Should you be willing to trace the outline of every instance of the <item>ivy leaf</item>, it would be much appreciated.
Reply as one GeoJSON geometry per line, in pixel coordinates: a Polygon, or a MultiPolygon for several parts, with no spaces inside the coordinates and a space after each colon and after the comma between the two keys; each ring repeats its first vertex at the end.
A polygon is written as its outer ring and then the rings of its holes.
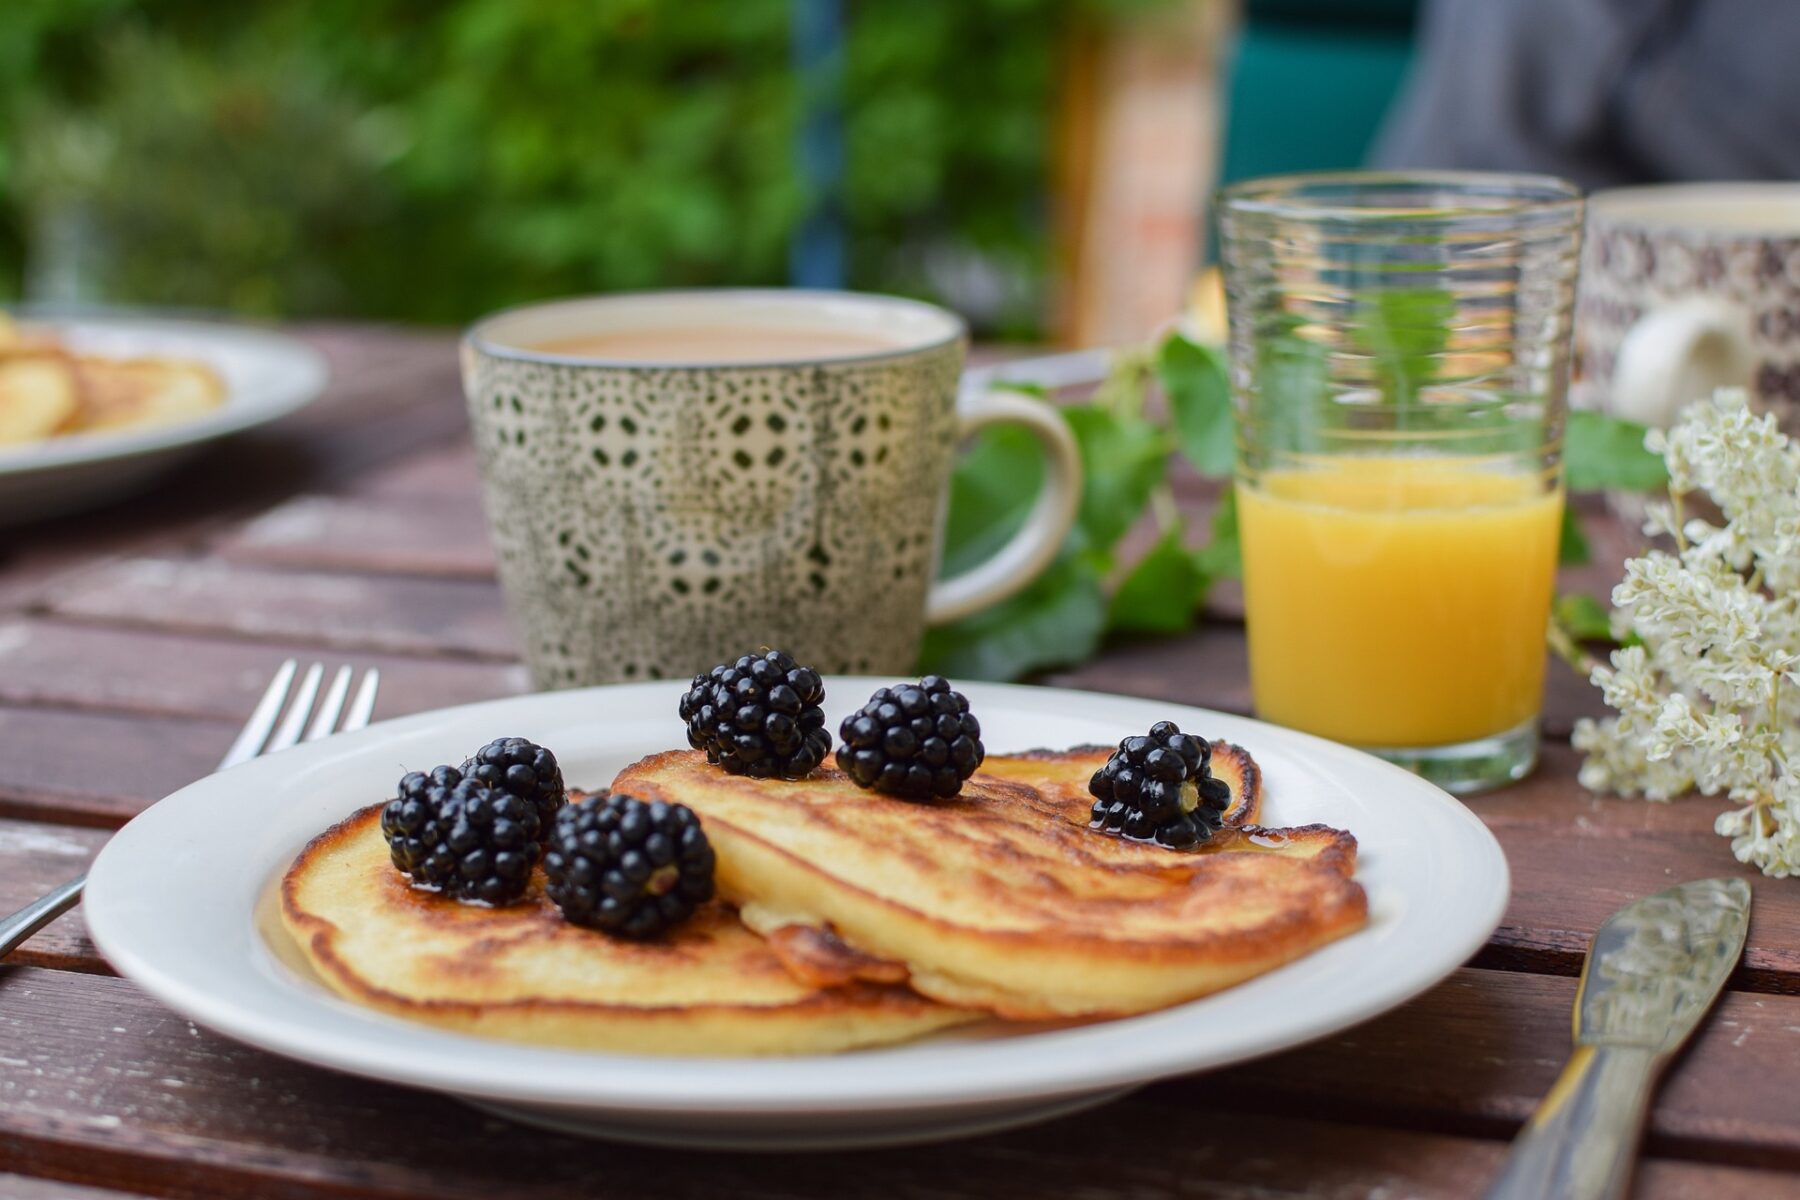
{"type": "Polygon", "coordinates": [[[1168,399],[1182,453],[1201,474],[1215,477],[1227,474],[1232,468],[1235,451],[1235,417],[1231,401],[1229,373],[1223,358],[1214,348],[1199,345],[1179,335],[1172,335],[1163,342],[1157,358],[1157,373],[1168,399]]]}
{"type": "Polygon", "coordinates": [[[1553,620],[1574,638],[1581,641],[1612,641],[1611,615],[1597,599],[1584,593],[1573,593],[1559,596],[1554,603],[1553,620]]]}
{"type": "Polygon", "coordinates": [[[1591,549],[1580,524],[1579,517],[1572,506],[1564,505],[1558,553],[1558,564],[1565,566],[1585,565],[1591,561],[1591,549]]]}
{"type": "Polygon", "coordinates": [[[1188,628],[1209,584],[1195,557],[1183,547],[1180,529],[1170,529],[1128,573],[1113,596],[1108,617],[1109,629],[1150,633],[1178,633],[1188,628]]]}
{"type": "Polygon", "coordinates": [[[1661,457],[1643,448],[1646,426],[1590,410],[1575,410],[1569,412],[1564,441],[1564,461],[1567,487],[1574,491],[1622,490],[1647,491],[1666,486],[1669,477],[1661,457]]]}
{"type": "Polygon", "coordinates": [[[1210,543],[1195,553],[1196,564],[1209,580],[1241,577],[1242,569],[1235,486],[1228,486],[1223,491],[1212,522],[1210,543]]]}
{"type": "Polygon", "coordinates": [[[1437,358],[1447,345],[1456,307],[1455,295],[1442,288],[1384,288],[1359,296],[1351,330],[1351,337],[1375,360],[1376,371],[1389,403],[1410,404],[1416,401],[1419,387],[1434,375],[1437,358]]]}
{"type": "Polygon", "coordinates": [[[941,575],[955,575],[986,560],[1021,528],[1043,484],[1045,467],[1042,451],[1035,438],[1021,427],[1001,425],[986,429],[958,462],[952,474],[941,556],[941,575]]]}
{"type": "Polygon", "coordinates": [[[1096,406],[1078,406],[1061,409],[1079,446],[1085,480],[1077,522],[1091,550],[1103,553],[1111,548],[1142,512],[1152,491],[1163,478],[1169,443],[1162,429],[1139,417],[1110,412],[1096,406]]]}
{"type": "Polygon", "coordinates": [[[1065,553],[1039,578],[1012,598],[960,621],[927,630],[920,656],[920,672],[942,674],[956,679],[1014,680],[1036,670],[1081,661],[1096,652],[1106,625],[1107,609],[1099,575],[1083,556],[1065,553]]]}

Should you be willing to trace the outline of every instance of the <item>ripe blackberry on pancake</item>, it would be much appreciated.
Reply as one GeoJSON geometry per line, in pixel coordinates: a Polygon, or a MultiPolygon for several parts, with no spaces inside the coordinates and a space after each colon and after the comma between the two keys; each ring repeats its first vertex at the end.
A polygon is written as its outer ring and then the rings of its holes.
{"type": "Polygon", "coordinates": [[[859,786],[910,800],[954,797],[985,758],[978,720],[970,713],[968,700],[939,675],[927,675],[916,683],[879,688],[863,707],[843,720],[839,733],[842,743],[836,754],[837,765],[859,786]]]}
{"type": "Polygon", "coordinates": [[[524,799],[463,776],[455,768],[440,766],[428,775],[414,771],[401,779],[396,797],[383,808],[381,824],[393,864],[419,885],[439,890],[461,901],[507,904],[523,895],[538,855],[538,820],[535,808],[524,799]]]}
{"type": "Polygon", "coordinates": [[[1229,786],[1209,774],[1211,747],[1204,739],[1181,732],[1173,722],[1163,721],[1152,726],[1148,734],[1126,737],[1102,767],[1092,777],[1087,788],[1094,798],[1090,822],[1093,828],[1174,849],[1187,849],[1206,841],[1218,832],[1231,797],[1229,786]]]}
{"type": "Polygon", "coordinates": [[[697,675],[680,701],[679,712],[687,727],[689,744],[729,774],[763,778],[801,779],[819,766],[830,749],[830,734],[824,729],[823,684],[817,671],[801,665],[781,650],[768,650],[713,667],[709,673],[697,675]]]}
{"type": "Polygon", "coordinates": [[[508,792],[531,804],[537,813],[538,831],[536,838],[540,843],[547,838],[553,821],[567,799],[566,785],[555,755],[547,749],[521,737],[504,737],[491,741],[463,763],[460,769],[465,777],[475,779],[495,789],[508,792]]]}
{"type": "Polygon", "coordinates": [[[629,937],[649,937],[684,921],[713,894],[714,853],[693,811],[681,804],[648,803],[617,793],[591,796],[562,810],[555,822],[544,863],[548,894],[570,922],[629,937]]]}

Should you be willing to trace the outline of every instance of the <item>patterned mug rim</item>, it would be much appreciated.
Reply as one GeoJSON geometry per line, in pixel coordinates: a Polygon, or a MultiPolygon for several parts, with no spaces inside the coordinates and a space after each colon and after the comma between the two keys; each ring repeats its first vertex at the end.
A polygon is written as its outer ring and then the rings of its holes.
{"type": "Polygon", "coordinates": [[[656,289],[577,295],[510,306],[480,317],[463,331],[463,345],[484,356],[509,361],[612,370],[707,372],[787,369],[879,363],[927,354],[968,341],[968,326],[962,317],[949,309],[906,297],[828,289],[725,287],[718,288],[656,289]],[[622,359],[552,352],[497,340],[490,331],[498,324],[577,307],[650,302],[676,305],[685,300],[759,301],[775,305],[846,304],[871,309],[898,310],[942,325],[944,331],[927,339],[897,343],[895,347],[855,354],[802,356],[794,358],[685,362],[677,360],[622,359]]]}
{"type": "Polygon", "coordinates": [[[1800,181],[1705,181],[1633,186],[1598,190],[1588,197],[1588,220],[1597,228],[1733,242],[1785,241],[1800,238],[1800,181]],[[1735,223],[1720,215],[1739,207],[1765,205],[1772,201],[1786,201],[1795,217],[1789,224],[1735,223]]]}

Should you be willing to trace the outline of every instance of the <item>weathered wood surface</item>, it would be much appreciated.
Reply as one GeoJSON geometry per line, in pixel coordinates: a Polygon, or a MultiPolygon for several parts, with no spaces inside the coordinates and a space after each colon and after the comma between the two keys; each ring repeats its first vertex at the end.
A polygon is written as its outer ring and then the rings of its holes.
{"type": "MultiPolygon", "coordinates": [[[[94,854],[107,839],[108,833],[93,829],[0,819],[0,913],[12,912],[85,871],[94,854]]],[[[5,962],[16,965],[31,965],[104,973],[109,971],[89,940],[78,909],[55,920],[32,937],[5,962]]]]}
{"type": "MultiPolygon", "coordinates": [[[[1594,926],[1622,902],[1683,879],[1729,873],[1752,879],[1758,896],[1745,963],[1726,998],[1657,1100],[1638,1196],[1799,1196],[1800,1117],[1791,1100],[1800,1069],[1800,884],[1760,879],[1736,864],[1710,827],[1719,806],[1703,799],[1665,805],[1590,796],[1578,787],[1567,735],[1577,717],[1601,712],[1593,688],[1551,663],[1543,767],[1524,784],[1469,802],[1507,849],[1515,891],[1502,925],[1473,966],[1404,1008],[1321,1044],[1209,1076],[1168,1081],[1105,1109],[1044,1127],[925,1149],[823,1157],[680,1154],[589,1143],[516,1129],[445,1100],[291,1064],[198,1032],[107,972],[75,911],[43,930],[0,970],[0,1197],[84,1200],[93,1192],[186,1196],[1068,1196],[1467,1196],[1477,1192],[1565,1056],[1573,985],[1594,926]]],[[[153,495],[112,510],[0,534],[0,911],[9,910],[83,868],[114,826],[212,767],[282,658],[380,665],[383,717],[526,690],[493,572],[448,336],[322,327],[309,331],[338,373],[328,397],[301,415],[202,458],[153,495]]],[[[1208,599],[1208,621],[1181,639],[1119,639],[1097,658],[1041,681],[1249,712],[1241,593],[1227,583],[1208,599]]],[[[1598,511],[1584,514],[1597,562],[1564,575],[1563,587],[1604,597],[1635,537],[1598,511]]],[[[1176,494],[1203,530],[1216,487],[1183,475],[1176,494]]]]}
{"type": "Polygon", "coordinates": [[[283,659],[346,661],[383,670],[377,716],[395,715],[443,705],[490,699],[529,690],[528,675],[521,664],[399,654],[335,651],[304,640],[264,640],[79,623],[40,617],[0,619],[0,705],[40,705],[99,713],[206,718],[237,723],[247,715],[283,659]]]}
{"type": "MultiPolygon", "coordinates": [[[[1469,1036],[1481,1055],[1501,1058],[1473,1077],[1503,1090],[1491,1120],[1509,1130],[1529,1100],[1522,1090],[1546,1084],[1562,1052],[1547,1035],[1516,1037],[1486,1029],[1516,1001],[1535,1004],[1531,988],[1491,995],[1485,973],[1468,971],[1445,987],[1476,993],[1461,1014],[1390,1031],[1391,1017],[1318,1048],[1205,1079],[1158,1086],[1126,1101],[1046,1126],[933,1147],[840,1155],[681,1154],[586,1142],[515,1128],[449,1101],[300,1066],[216,1039],[149,1001],[123,980],[0,968],[0,1161],[46,1174],[161,1191],[203,1187],[220,1196],[558,1196],[1081,1197],[1090,1200],[1164,1195],[1261,1196],[1470,1196],[1493,1169],[1504,1143],[1374,1123],[1347,1111],[1337,1118],[1298,1114],[1363,1063],[1377,1068],[1372,1102],[1416,1118],[1403,1104],[1463,1105],[1472,1090],[1442,1066],[1425,1079],[1405,1078],[1423,1060],[1442,1056],[1441,1035],[1469,1036]]],[[[1643,1194],[1675,1196],[1702,1185],[1758,1196],[1757,1187],[1791,1187],[1770,1174],[1652,1161],[1643,1194]]],[[[1797,1116],[1775,1095],[1762,1095],[1773,1111],[1757,1116],[1749,1094],[1720,1109],[1716,1088],[1689,1119],[1703,1130],[1794,1133],[1797,1116]]],[[[1671,1094],[1660,1109],[1685,1103],[1671,1094]]]]}
{"type": "Polygon", "coordinates": [[[141,1193],[127,1193],[110,1189],[106,1190],[7,1173],[0,1173],[0,1196],[12,1200],[130,1200],[141,1193]]]}

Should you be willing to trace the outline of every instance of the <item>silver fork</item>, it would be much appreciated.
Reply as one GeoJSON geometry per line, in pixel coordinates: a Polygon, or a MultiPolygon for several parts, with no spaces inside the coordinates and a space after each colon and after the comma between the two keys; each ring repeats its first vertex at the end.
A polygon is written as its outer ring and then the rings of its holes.
{"type": "MultiPolygon", "coordinates": [[[[303,740],[311,743],[330,735],[336,727],[345,732],[365,727],[371,716],[379,683],[379,670],[367,668],[346,712],[353,670],[349,665],[339,666],[321,701],[318,694],[324,675],[323,664],[313,663],[294,687],[297,662],[291,658],[281,665],[235,741],[219,764],[220,771],[262,755],[289,748],[303,740]]],[[[0,959],[7,955],[31,935],[77,903],[87,878],[85,873],[0,920],[0,959]]]]}

